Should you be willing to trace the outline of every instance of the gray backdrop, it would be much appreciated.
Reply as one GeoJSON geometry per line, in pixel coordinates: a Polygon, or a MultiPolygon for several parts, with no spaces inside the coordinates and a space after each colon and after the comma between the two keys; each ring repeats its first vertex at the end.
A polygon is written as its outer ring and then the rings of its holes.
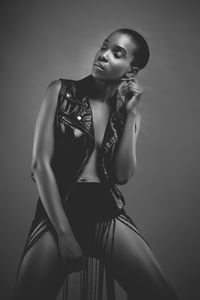
{"type": "MultiPolygon", "coordinates": [[[[162,1],[135,0],[115,1],[27,1],[4,2],[1,19],[3,31],[1,38],[2,61],[1,68],[1,104],[0,108],[1,152],[1,253],[0,270],[2,300],[10,298],[19,259],[33,215],[38,195],[35,185],[30,177],[33,134],[37,114],[46,87],[52,80],[62,77],[80,79],[90,74],[94,56],[103,39],[112,31],[121,27],[134,28],[144,35],[149,43],[151,51],[151,59],[146,69],[139,74],[139,79],[144,88],[144,94],[138,108],[142,116],[142,125],[137,148],[138,166],[135,174],[126,185],[120,187],[126,199],[127,210],[149,242],[164,271],[183,299],[200,299],[199,278],[200,278],[199,263],[200,244],[199,239],[199,197],[200,193],[199,172],[200,146],[199,133],[199,62],[200,44],[199,39],[200,29],[198,1],[162,1]]],[[[125,299],[123,292],[118,286],[118,300],[125,299]]]]}

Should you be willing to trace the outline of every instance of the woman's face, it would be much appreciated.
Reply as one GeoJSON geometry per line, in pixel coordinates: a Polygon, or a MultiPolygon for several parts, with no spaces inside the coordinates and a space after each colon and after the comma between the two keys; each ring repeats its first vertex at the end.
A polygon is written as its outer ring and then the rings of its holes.
{"type": "Polygon", "coordinates": [[[94,60],[92,71],[92,76],[99,79],[106,80],[119,80],[126,72],[130,70],[131,66],[131,62],[133,58],[133,52],[136,46],[132,39],[129,35],[116,32],[110,35],[107,39],[105,39],[101,47],[97,53],[94,60]]]}

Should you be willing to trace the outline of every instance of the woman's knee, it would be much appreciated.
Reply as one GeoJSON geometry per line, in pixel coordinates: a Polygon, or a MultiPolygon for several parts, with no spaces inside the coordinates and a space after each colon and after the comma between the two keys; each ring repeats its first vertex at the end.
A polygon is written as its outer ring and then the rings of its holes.
{"type": "Polygon", "coordinates": [[[59,290],[64,279],[63,268],[57,244],[54,235],[49,231],[45,231],[38,239],[29,249],[23,257],[20,263],[16,280],[16,283],[14,291],[14,300],[31,299],[46,299],[48,296],[48,300],[53,298],[54,300],[59,290]]]}

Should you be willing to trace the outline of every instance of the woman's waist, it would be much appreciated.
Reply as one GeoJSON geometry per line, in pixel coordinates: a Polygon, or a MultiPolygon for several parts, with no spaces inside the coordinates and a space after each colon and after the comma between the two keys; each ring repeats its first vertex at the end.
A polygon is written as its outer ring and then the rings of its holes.
{"type": "Polygon", "coordinates": [[[65,210],[67,215],[76,218],[84,218],[86,217],[90,219],[95,219],[95,220],[103,218],[107,218],[115,216],[121,213],[124,210],[118,208],[114,199],[108,188],[101,182],[75,182],[73,189],[69,194],[64,205],[65,210]]]}
{"type": "MultiPolygon", "coordinates": [[[[69,193],[65,199],[63,199],[63,207],[67,216],[71,219],[75,220],[80,219],[98,220],[107,218],[111,218],[120,214],[124,212],[124,208],[118,208],[112,194],[109,189],[104,183],[100,182],[90,182],[75,182],[69,193]]],[[[36,208],[35,219],[41,219],[48,218],[48,216],[42,202],[41,198],[39,196],[38,202],[36,208]]]]}

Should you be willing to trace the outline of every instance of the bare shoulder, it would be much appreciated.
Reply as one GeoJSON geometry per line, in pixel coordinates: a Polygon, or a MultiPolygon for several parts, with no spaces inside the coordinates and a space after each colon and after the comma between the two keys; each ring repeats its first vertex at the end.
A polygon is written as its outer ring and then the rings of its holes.
{"type": "Polygon", "coordinates": [[[61,88],[61,80],[54,80],[50,82],[45,91],[45,92],[42,103],[42,107],[47,109],[47,112],[50,108],[50,110],[54,110],[56,108],[58,96],[61,88]]]}
{"type": "Polygon", "coordinates": [[[50,82],[47,88],[47,92],[50,93],[54,93],[52,94],[57,93],[59,93],[61,86],[61,80],[57,79],[59,80],[54,80],[50,82]]]}
{"type": "Polygon", "coordinates": [[[54,146],[54,123],[57,104],[58,93],[59,93],[61,86],[61,80],[53,80],[48,86],[46,90],[42,101],[40,107],[37,117],[35,128],[34,138],[33,151],[33,157],[32,159],[33,163],[39,159],[44,159],[52,157],[54,146]]]}

